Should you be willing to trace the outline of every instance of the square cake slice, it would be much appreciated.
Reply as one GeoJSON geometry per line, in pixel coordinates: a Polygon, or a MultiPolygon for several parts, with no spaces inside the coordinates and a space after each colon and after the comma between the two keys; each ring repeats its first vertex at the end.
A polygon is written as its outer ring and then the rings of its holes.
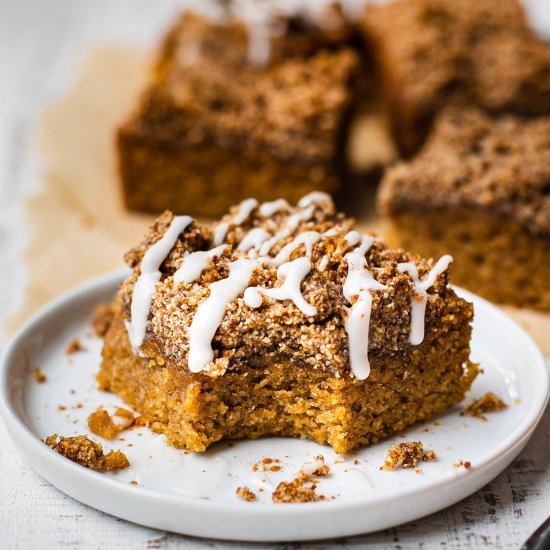
{"type": "Polygon", "coordinates": [[[403,154],[409,156],[418,150],[427,135],[438,112],[449,105],[474,105],[495,113],[512,113],[524,116],[537,116],[550,112],[550,45],[538,39],[528,25],[521,3],[517,0],[396,0],[380,5],[369,6],[364,19],[364,29],[395,137],[403,154]]]}
{"type": "MultiPolygon", "coordinates": [[[[129,209],[159,213],[166,209],[179,213],[219,217],[230,204],[254,195],[261,201],[284,197],[293,202],[314,189],[332,192],[340,185],[348,120],[357,96],[363,94],[358,82],[363,79],[354,30],[342,13],[324,0],[325,11],[315,10],[315,14],[297,10],[263,13],[263,3],[256,3],[251,12],[232,10],[214,18],[185,12],[165,38],[153,75],[135,110],[119,129],[117,140],[119,168],[125,202],[129,209]]],[[[272,10],[278,5],[267,1],[272,10]]]]}
{"type": "Polygon", "coordinates": [[[114,302],[114,317],[106,336],[98,379],[101,389],[115,392],[146,419],[152,429],[164,433],[169,444],[200,452],[219,440],[276,436],[302,437],[329,444],[340,454],[377,441],[416,422],[430,419],[462,400],[478,371],[469,359],[473,308],[448,286],[450,255],[435,262],[397,250],[389,250],[376,238],[353,230],[351,221],[335,211],[329,196],[318,192],[303,197],[295,207],[282,200],[264,203],[249,198],[214,225],[202,225],[191,218],[164,213],[151,228],[144,241],[125,256],[134,273],[122,284],[114,302]]]}
{"type": "Polygon", "coordinates": [[[550,311],[550,116],[526,120],[511,116],[493,118],[475,109],[451,109],[440,116],[428,141],[416,157],[389,170],[382,183],[379,196],[380,207],[390,222],[388,238],[391,243],[433,258],[442,251],[451,253],[457,259],[453,274],[456,282],[495,302],[550,311]]]}

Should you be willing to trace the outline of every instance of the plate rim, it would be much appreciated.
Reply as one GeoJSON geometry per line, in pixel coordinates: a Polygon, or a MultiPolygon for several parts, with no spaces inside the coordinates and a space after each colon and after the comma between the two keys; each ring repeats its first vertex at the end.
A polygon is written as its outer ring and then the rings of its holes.
{"type": "MultiPolygon", "coordinates": [[[[129,270],[125,268],[109,272],[89,280],[64,292],[43,306],[27,319],[11,338],[0,360],[0,412],[12,438],[24,455],[30,447],[39,460],[54,463],[60,468],[67,468],[76,476],[80,476],[90,481],[97,481],[113,490],[120,491],[135,498],[168,501],[172,504],[181,506],[186,505],[207,512],[230,514],[245,509],[249,518],[262,517],[268,514],[279,520],[289,515],[298,516],[308,515],[322,508],[343,511],[363,506],[377,506],[393,500],[395,496],[379,495],[366,501],[360,496],[343,501],[332,501],[303,503],[299,506],[274,506],[267,505],[253,506],[237,499],[233,502],[206,500],[189,495],[172,493],[154,488],[129,486],[121,483],[114,478],[92,471],[66,459],[45,445],[17,413],[9,394],[8,381],[15,352],[25,339],[43,319],[54,314],[58,310],[87,295],[100,292],[111,286],[114,293],[118,284],[128,275],[129,270]]],[[[506,313],[493,304],[471,292],[452,285],[459,295],[475,303],[504,319],[525,340],[522,344],[531,347],[529,364],[540,371],[541,379],[537,381],[536,399],[532,401],[528,413],[513,431],[488,453],[471,469],[480,473],[488,468],[501,455],[512,452],[530,438],[545,411],[549,398],[550,376],[543,354],[527,331],[506,313]]],[[[458,480],[468,474],[468,470],[449,470],[420,488],[412,487],[404,489],[399,496],[404,498],[414,492],[420,498],[426,493],[435,490],[453,480],[458,480]]]]}

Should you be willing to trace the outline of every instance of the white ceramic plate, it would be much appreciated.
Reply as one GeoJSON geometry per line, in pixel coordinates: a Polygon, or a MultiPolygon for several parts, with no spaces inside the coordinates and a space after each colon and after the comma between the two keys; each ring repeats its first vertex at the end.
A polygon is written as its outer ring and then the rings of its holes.
{"type": "Polygon", "coordinates": [[[470,495],[500,473],[526,445],[544,411],[548,395],[548,372],[541,354],[528,335],[502,312],[478,296],[456,289],[476,306],[471,356],[484,368],[465,403],[492,390],[510,404],[506,411],[488,415],[488,422],[459,415],[460,407],[456,407],[434,422],[416,426],[395,437],[350,456],[340,457],[329,448],[309,441],[278,438],[218,444],[204,454],[188,454],[165,445],[164,438],[144,428],[122,432],[123,441],[103,442],[105,448],[119,448],[127,454],[132,467],[117,474],[100,474],[79,466],[50,450],[41,440],[54,433],[68,436],[87,433],[86,418],[99,404],[111,408],[124,404],[116,395],[98,392],[94,378],[100,363],[101,341],[92,335],[88,321],[95,305],[110,300],[124,274],[118,272],[93,281],[57,299],[37,314],[20,330],[2,360],[0,383],[0,406],[9,431],[32,466],[52,484],[75,499],[113,515],[151,527],[197,536],[243,540],[268,541],[319,539],[366,533],[400,524],[440,510],[470,495]],[[331,475],[319,483],[318,492],[330,498],[326,501],[304,504],[274,504],[270,494],[281,480],[291,480],[305,461],[321,453],[331,468],[331,475]],[[379,471],[390,444],[408,440],[421,440],[426,448],[437,451],[438,460],[421,464],[421,474],[413,470],[379,471]],[[281,459],[281,472],[252,471],[254,464],[266,457],[281,459]],[[250,504],[235,498],[236,487],[248,485],[260,498],[250,504]],[[80,338],[85,350],[69,356],[64,350],[75,337],[80,338]],[[32,370],[39,366],[48,378],[44,384],[35,383],[32,370]],[[471,462],[470,469],[452,466],[460,460],[471,462]]]}

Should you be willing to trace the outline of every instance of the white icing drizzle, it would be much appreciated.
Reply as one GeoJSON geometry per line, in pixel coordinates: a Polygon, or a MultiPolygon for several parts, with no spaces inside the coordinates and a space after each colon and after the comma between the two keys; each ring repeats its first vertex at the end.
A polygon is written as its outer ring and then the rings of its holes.
{"type": "Polygon", "coordinates": [[[271,237],[271,234],[262,228],[258,227],[254,228],[247,233],[238,245],[237,249],[247,253],[251,249],[256,249],[260,247],[265,241],[271,237]]]}
{"type": "Polygon", "coordinates": [[[318,206],[328,211],[332,210],[334,208],[334,204],[330,195],[324,192],[317,191],[313,191],[303,197],[298,201],[297,206],[301,208],[305,208],[312,205],[318,206]]]}
{"type": "Polygon", "coordinates": [[[362,236],[358,231],[352,230],[345,235],[344,240],[346,243],[346,247],[345,249],[356,246],[361,240],[362,236]]]}
{"type": "Polygon", "coordinates": [[[436,264],[430,271],[424,280],[419,279],[418,268],[414,263],[401,263],[397,265],[400,272],[409,274],[414,286],[415,292],[421,296],[420,300],[414,295],[411,301],[411,328],[409,340],[412,345],[420,345],[424,339],[425,327],[425,312],[428,298],[427,291],[430,287],[434,285],[438,276],[446,270],[453,259],[450,255],[445,255],[440,258],[436,264]]]}
{"type": "Polygon", "coordinates": [[[311,264],[309,260],[303,256],[292,261],[284,263],[277,268],[277,277],[283,279],[283,284],[279,287],[270,288],[254,287],[250,287],[245,290],[244,297],[244,301],[246,305],[252,308],[257,308],[261,306],[263,302],[263,295],[276,300],[285,300],[290,299],[300,311],[309,317],[315,316],[317,312],[316,308],[307,302],[304,298],[301,292],[301,285],[304,278],[311,271],[311,264]]]}
{"type": "Polygon", "coordinates": [[[337,235],[338,233],[338,232],[335,228],[331,228],[323,233],[323,237],[332,237],[337,235]]]}
{"type": "MultiPolygon", "coordinates": [[[[371,290],[382,290],[386,287],[374,279],[372,273],[368,268],[364,253],[360,249],[346,254],[345,258],[348,264],[348,274],[344,283],[343,290],[344,297],[352,306],[346,309],[348,315],[345,321],[345,328],[349,342],[349,353],[351,370],[360,381],[367,378],[370,372],[370,366],[368,357],[369,331],[372,302],[371,290]]],[[[370,240],[371,246],[374,240],[371,236],[363,241],[365,245],[370,240]]]]}
{"type": "Polygon", "coordinates": [[[216,227],[214,231],[213,244],[217,246],[221,245],[224,241],[228,231],[229,227],[229,223],[225,222],[220,222],[216,227]]]}
{"type": "Polygon", "coordinates": [[[211,344],[217,330],[223,319],[227,305],[236,299],[246,288],[255,269],[260,265],[258,260],[246,259],[242,258],[229,264],[229,274],[227,278],[209,284],[210,293],[207,299],[200,304],[196,311],[189,330],[189,346],[188,367],[191,372],[196,373],[200,372],[214,359],[214,353],[211,344]]]}
{"type": "Polygon", "coordinates": [[[324,271],[326,268],[330,259],[330,255],[329,254],[325,254],[318,264],[318,270],[320,271],[324,271]]]}
{"type": "Polygon", "coordinates": [[[240,225],[246,221],[250,216],[252,212],[258,205],[258,200],[250,198],[240,202],[239,209],[237,212],[229,222],[222,222],[217,225],[214,231],[213,244],[217,246],[221,245],[225,240],[230,225],[240,225]]]}
{"type": "Polygon", "coordinates": [[[304,244],[307,258],[311,258],[313,250],[313,245],[319,241],[322,237],[320,233],[313,231],[308,231],[300,234],[292,241],[283,247],[273,260],[273,265],[279,265],[284,262],[288,261],[293,252],[302,245],[304,244]]]}
{"type": "Polygon", "coordinates": [[[269,217],[277,212],[290,210],[290,206],[286,200],[281,198],[279,199],[261,204],[259,208],[259,214],[263,217],[269,217]]]}
{"type": "Polygon", "coordinates": [[[141,262],[141,272],[134,286],[131,305],[131,320],[126,326],[132,347],[136,350],[142,345],[145,336],[149,313],[157,284],[160,280],[161,274],[159,270],[161,265],[170,252],[181,233],[194,220],[189,216],[178,216],[173,219],[163,236],[146,251],[141,262]]]}
{"type": "MultiPolygon", "coordinates": [[[[285,32],[286,24],[281,20],[281,16],[292,17],[303,16],[325,29],[329,30],[333,28],[336,22],[330,17],[324,17],[327,8],[334,4],[334,0],[265,0],[261,1],[253,0],[233,0],[232,6],[234,15],[245,23],[248,36],[248,61],[254,66],[262,67],[267,64],[271,55],[271,37],[285,32]]],[[[361,14],[361,7],[364,7],[366,0],[342,0],[341,4],[346,17],[351,20],[359,18],[361,14]]]]}
{"type": "Polygon", "coordinates": [[[319,470],[325,466],[324,458],[319,455],[309,460],[304,463],[301,469],[306,475],[312,475],[319,470]]]}
{"type": "Polygon", "coordinates": [[[259,251],[260,256],[267,256],[272,247],[279,241],[287,238],[295,231],[301,222],[308,221],[312,218],[316,206],[312,205],[289,216],[281,229],[271,238],[265,242],[264,242],[259,251]]]}
{"type": "Polygon", "coordinates": [[[240,225],[246,221],[250,216],[252,212],[259,204],[257,200],[253,198],[249,198],[241,202],[239,209],[233,218],[231,222],[235,225],[240,225]]]}
{"type": "Polygon", "coordinates": [[[198,251],[190,253],[184,256],[182,264],[174,274],[174,282],[178,283],[182,282],[189,283],[196,281],[204,270],[210,265],[213,258],[221,256],[225,250],[230,245],[221,245],[207,251],[198,251]]]}

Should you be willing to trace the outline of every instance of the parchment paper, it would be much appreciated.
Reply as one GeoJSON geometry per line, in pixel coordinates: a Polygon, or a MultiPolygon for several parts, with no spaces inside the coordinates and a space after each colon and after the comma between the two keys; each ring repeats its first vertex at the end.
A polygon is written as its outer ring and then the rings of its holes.
{"type": "MultiPolygon", "coordinates": [[[[42,168],[40,192],[27,202],[27,222],[31,230],[31,239],[26,255],[29,280],[24,308],[10,321],[10,328],[14,328],[40,306],[63,291],[92,277],[123,266],[122,254],[139,241],[153,217],[128,213],[123,207],[118,185],[113,145],[114,131],[119,122],[127,115],[144,83],[150,62],[150,54],[142,51],[115,49],[99,49],[89,55],[75,84],[65,97],[48,107],[39,120],[38,153],[42,168]]],[[[366,189],[356,186],[337,202],[356,205],[351,212],[358,220],[361,229],[369,228],[383,233],[383,226],[376,217],[372,204],[373,189],[366,189]]],[[[504,308],[531,333],[546,355],[550,355],[550,314],[504,308]]]]}

